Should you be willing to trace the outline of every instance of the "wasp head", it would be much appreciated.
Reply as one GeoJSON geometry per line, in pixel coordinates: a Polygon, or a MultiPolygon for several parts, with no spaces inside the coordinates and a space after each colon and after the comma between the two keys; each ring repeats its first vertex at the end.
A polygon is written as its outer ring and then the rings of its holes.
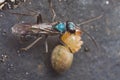
{"type": "Polygon", "coordinates": [[[73,22],[69,22],[67,21],[66,23],[66,27],[67,31],[71,33],[75,33],[75,24],[73,22]]]}

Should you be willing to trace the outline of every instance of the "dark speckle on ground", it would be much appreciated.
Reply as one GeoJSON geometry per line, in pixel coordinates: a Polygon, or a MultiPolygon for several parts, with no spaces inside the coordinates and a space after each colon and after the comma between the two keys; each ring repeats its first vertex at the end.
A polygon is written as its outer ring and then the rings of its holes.
{"type": "Polygon", "coordinates": [[[118,0],[52,0],[53,4],[54,7],[57,15],[56,20],[67,21],[67,20],[72,21],[76,23],[80,23],[87,20],[100,15],[103,15],[103,17],[93,22],[91,22],[87,24],[81,25],[81,28],[85,30],[94,37],[97,42],[99,45],[99,50],[98,50],[90,39],[84,34],[83,34],[82,38],[85,44],[89,49],[89,51],[85,52],[83,47],[82,46],[81,50],[74,55],[74,60],[72,65],[70,69],[62,74],[58,74],[53,70],[51,66],[50,59],[51,53],[54,47],[59,43],[57,39],[58,39],[58,36],[53,37],[49,37],[48,41],[49,47],[49,51],[46,55],[45,50],[44,43],[44,39],[43,39],[35,46],[29,50],[25,52],[17,51],[22,47],[24,47],[30,43],[30,42],[22,44],[15,38],[11,32],[11,28],[14,24],[22,22],[36,23],[35,15],[34,17],[30,16],[22,16],[9,13],[9,11],[12,12],[31,14],[33,14],[34,13],[29,10],[39,11],[42,15],[45,23],[46,22],[51,22],[52,18],[51,14],[50,13],[48,2],[47,0],[25,0],[27,1],[23,2],[18,6],[12,9],[0,10],[0,80],[69,80],[75,80],[73,79],[80,80],[119,80],[120,78],[120,1],[118,0]]]}

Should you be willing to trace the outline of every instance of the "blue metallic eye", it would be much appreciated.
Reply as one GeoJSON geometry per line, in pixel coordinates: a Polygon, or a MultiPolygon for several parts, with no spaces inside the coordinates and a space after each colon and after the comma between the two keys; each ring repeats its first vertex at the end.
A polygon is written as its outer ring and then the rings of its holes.
{"type": "Polygon", "coordinates": [[[67,26],[63,23],[60,23],[56,25],[55,24],[54,29],[55,29],[60,32],[62,32],[62,33],[66,31],[66,27],[64,26],[67,26]]]}

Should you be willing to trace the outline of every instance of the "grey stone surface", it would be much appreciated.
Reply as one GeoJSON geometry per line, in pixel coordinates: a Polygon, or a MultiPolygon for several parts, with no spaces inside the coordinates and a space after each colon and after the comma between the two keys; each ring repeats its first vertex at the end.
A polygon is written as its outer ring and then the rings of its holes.
{"type": "MultiPolygon", "coordinates": [[[[58,38],[58,36],[53,37],[49,37],[48,41],[49,47],[49,53],[45,53],[44,43],[44,39],[43,39],[35,46],[31,49],[26,52],[20,52],[19,54],[18,50],[22,47],[24,47],[30,43],[31,42],[27,42],[23,44],[20,44],[18,40],[11,34],[11,28],[14,24],[18,23],[17,16],[9,13],[7,12],[8,10],[4,11],[5,12],[0,11],[0,23],[0,54],[1,60],[3,56],[5,58],[4,62],[0,62],[0,80],[69,80],[119,80],[120,78],[120,1],[118,0],[61,0],[61,3],[57,0],[53,0],[54,7],[57,15],[56,21],[65,21],[67,20],[72,21],[76,23],[79,23],[100,15],[102,14],[103,16],[102,18],[93,22],[91,22],[87,24],[81,25],[81,28],[84,29],[93,36],[99,45],[99,50],[98,50],[90,39],[84,34],[83,34],[82,38],[84,42],[88,47],[90,49],[87,53],[82,46],[81,50],[74,55],[74,60],[72,65],[70,69],[62,74],[59,74],[55,73],[51,66],[50,59],[51,53],[54,47],[59,43],[58,38]]],[[[30,14],[31,12],[27,10],[26,9],[26,8],[37,11],[40,11],[43,17],[45,22],[51,22],[51,17],[49,8],[47,0],[30,0],[31,2],[24,3],[24,5],[22,5],[15,9],[10,10],[10,11],[14,12],[25,13],[30,14]]],[[[24,16],[18,21],[20,22],[24,21],[25,22],[35,23],[35,18],[33,17],[28,16],[24,16]]]]}

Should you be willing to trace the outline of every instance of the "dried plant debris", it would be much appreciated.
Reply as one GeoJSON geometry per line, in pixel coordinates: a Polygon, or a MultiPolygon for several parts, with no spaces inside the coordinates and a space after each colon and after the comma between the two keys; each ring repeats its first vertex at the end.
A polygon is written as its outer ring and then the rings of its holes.
{"type": "Polygon", "coordinates": [[[26,0],[0,0],[0,10],[3,10],[12,9],[16,8],[24,2],[26,2],[26,0]]]}

